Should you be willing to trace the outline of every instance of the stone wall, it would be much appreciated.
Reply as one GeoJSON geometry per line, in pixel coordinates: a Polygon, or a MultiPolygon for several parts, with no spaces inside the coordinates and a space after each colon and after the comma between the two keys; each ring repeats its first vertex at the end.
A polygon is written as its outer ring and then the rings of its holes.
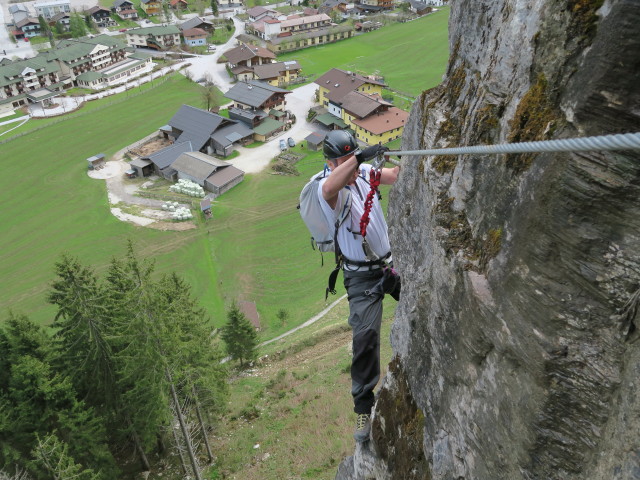
{"type": "MultiPolygon", "coordinates": [[[[640,480],[640,317],[640,155],[636,152],[592,152],[576,154],[405,157],[399,179],[390,196],[389,220],[394,257],[403,278],[403,290],[392,331],[392,343],[396,357],[380,390],[373,420],[372,439],[341,464],[337,479],[564,479],[640,480]]],[[[456,0],[451,6],[450,33],[451,58],[444,84],[424,93],[414,104],[403,138],[403,149],[551,139],[640,131],[640,35],[640,2],[629,0],[456,0]]]]}

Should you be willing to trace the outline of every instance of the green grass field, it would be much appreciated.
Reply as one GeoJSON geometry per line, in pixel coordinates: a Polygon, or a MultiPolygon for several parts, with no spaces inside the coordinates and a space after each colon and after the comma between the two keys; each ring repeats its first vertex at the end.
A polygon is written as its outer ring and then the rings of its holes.
{"type": "MultiPolygon", "coordinates": [[[[54,123],[49,120],[42,120],[44,127],[0,146],[0,156],[4,173],[0,180],[3,202],[0,218],[3,229],[0,258],[0,301],[5,315],[8,310],[25,313],[38,322],[46,324],[52,320],[53,309],[46,303],[46,292],[53,278],[53,265],[64,251],[103,271],[112,257],[121,255],[127,240],[132,239],[141,255],[157,260],[158,272],[175,270],[188,279],[202,302],[213,315],[223,311],[215,280],[215,270],[210,263],[209,244],[201,229],[185,233],[162,232],[134,226],[117,220],[109,211],[104,181],[90,179],[86,174],[86,158],[100,152],[110,155],[156,130],[166,122],[184,102],[200,106],[198,87],[178,74],[165,83],[142,95],[54,123]]],[[[24,127],[38,128],[38,121],[30,121],[24,127]]]]}
{"type": "Polygon", "coordinates": [[[8,227],[1,241],[0,278],[5,286],[0,293],[0,303],[8,309],[26,313],[40,323],[49,324],[54,310],[46,304],[46,292],[53,278],[53,264],[65,251],[103,272],[112,256],[120,256],[128,239],[133,240],[140,255],[156,261],[160,273],[174,270],[186,278],[218,327],[225,322],[225,305],[235,299],[256,301],[261,316],[264,337],[269,338],[306,320],[323,308],[326,281],[331,269],[332,256],[325,256],[326,267],[322,268],[320,255],[310,249],[309,235],[297,212],[297,197],[307,178],[323,167],[319,152],[305,158],[298,164],[302,174],[296,177],[283,177],[266,172],[247,176],[244,182],[217,200],[212,219],[198,229],[185,232],[163,232],[123,223],[109,213],[105,181],[90,179],[86,174],[86,158],[100,152],[108,156],[165,124],[183,102],[200,106],[198,87],[178,75],[150,90],[146,94],[115,102],[54,123],[30,121],[32,131],[0,146],[5,172],[0,184],[5,199],[0,221],[8,227]],[[283,325],[275,315],[283,307],[290,315],[283,325]]]}
{"type": "Polygon", "coordinates": [[[297,60],[302,67],[303,73],[313,80],[332,68],[362,72],[367,74],[378,73],[384,76],[386,83],[393,89],[416,96],[423,91],[439,84],[445,71],[449,54],[448,45],[448,24],[449,8],[445,7],[435,13],[410,22],[393,24],[378,30],[336,43],[299,50],[278,56],[278,61],[297,60]]]}

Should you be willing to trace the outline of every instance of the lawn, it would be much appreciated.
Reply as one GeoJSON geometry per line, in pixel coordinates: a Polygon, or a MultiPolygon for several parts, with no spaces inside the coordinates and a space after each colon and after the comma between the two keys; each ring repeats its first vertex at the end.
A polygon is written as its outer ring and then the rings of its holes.
{"type": "Polygon", "coordinates": [[[296,60],[300,63],[304,74],[314,79],[333,68],[337,68],[370,74],[375,73],[383,75],[386,83],[393,89],[416,96],[424,90],[439,84],[445,71],[449,55],[448,32],[449,7],[445,7],[434,13],[410,22],[392,24],[381,29],[332,44],[313,47],[278,55],[278,61],[296,60]]]}
{"type": "Polygon", "coordinates": [[[269,338],[305,321],[325,306],[324,292],[333,257],[326,254],[322,268],[320,255],[311,249],[308,233],[296,209],[299,191],[310,176],[321,169],[323,162],[319,153],[313,153],[299,162],[300,176],[286,177],[265,172],[246,176],[245,181],[218,199],[213,207],[213,218],[196,230],[184,232],[163,232],[119,222],[108,210],[105,182],[87,178],[85,158],[101,152],[108,156],[165,124],[183,102],[200,106],[198,86],[177,75],[141,95],[108,104],[39,128],[35,121],[28,134],[0,145],[0,152],[6,164],[0,187],[4,193],[4,208],[0,214],[0,221],[5,227],[0,258],[0,280],[5,287],[0,293],[0,303],[8,309],[26,313],[39,323],[48,324],[54,311],[46,302],[46,292],[53,278],[53,265],[63,252],[71,253],[103,273],[112,256],[120,256],[128,239],[133,240],[140,254],[157,262],[159,272],[175,271],[185,277],[217,326],[224,324],[224,305],[235,299],[256,301],[263,325],[262,338],[269,338]],[[276,315],[283,307],[290,316],[283,325],[276,315]]]}
{"type": "MultiPolygon", "coordinates": [[[[90,179],[86,174],[86,158],[100,152],[109,156],[125,146],[151,133],[166,122],[184,102],[200,106],[198,87],[178,74],[165,83],[139,96],[51,124],[0,146],[4,174],[0,179],[0,189],[3,193],[3,208],[0,212],[0,222],[3,226],[0,260],[0,303],[3,307],[3,316],[10,310],[26,313],[37,322],[47,324],[52,320],[53,309],[46,304],[46,292],[53,278],[54,263],[64,251],[103,272],[112,256],[120,256],[127,241],[131,239],[142,256],[156,260],[158,272],[177,271],[189,281],[203,304],[211,314],[219,317],[223,307],[216,288],[215,271],[210,263],[209,244],[202,229],[185,233],[156,231],[120,222],[109,212],[104,181],[90,179]]],[[[36,121],[27,122],[33,127],[36,121]]]]}

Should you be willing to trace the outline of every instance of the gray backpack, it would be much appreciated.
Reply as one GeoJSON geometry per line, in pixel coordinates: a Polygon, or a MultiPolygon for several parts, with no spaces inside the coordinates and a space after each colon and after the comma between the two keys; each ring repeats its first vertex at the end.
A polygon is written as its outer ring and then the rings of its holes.
{"type": "Polygon", "coordinates": [[[350,213],[351,206],[351,193],[347,188],[343,192],[344,203],[334,226],[329,222],[324,214],[320,203],[318,190],[320,185],[320,180],[324,178],[327,174],[328,169],[326,168],[321,172],[314,175],[301,191],[298,208],[303,220],[311,234],[311,244],[313,249],[317,248],[321,252],[331,252],[336,250],[337,234],[338,229],[350,213]]]}

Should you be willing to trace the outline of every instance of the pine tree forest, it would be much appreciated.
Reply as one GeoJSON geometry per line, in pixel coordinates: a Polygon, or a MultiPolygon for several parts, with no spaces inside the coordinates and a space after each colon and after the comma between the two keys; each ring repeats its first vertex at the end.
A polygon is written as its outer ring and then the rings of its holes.
{"type": "Polygon", "coordinates": [[[149,470],[151,456],[178,458],[185,477],[200,479],[203,465],[213,462],[213,454],[207,438],[216,418],[225,406],[227,395],[227,373],[216,332],[202,309],[193,298],[189,285],[176,275],[154,276],[154,266],[137,258],[130,244],[123,259],[113,259],[104,277],[100,279],[90,267],[69,256],[63,256],[54,266],[55,275],[47,299],[58,311],[49,328],[40,327],[23,314],[11,313],[0,324],[0,479],[32,480],[49,479],[111,480],[120,477],[124,468],[131,473],[149,470]]]}

